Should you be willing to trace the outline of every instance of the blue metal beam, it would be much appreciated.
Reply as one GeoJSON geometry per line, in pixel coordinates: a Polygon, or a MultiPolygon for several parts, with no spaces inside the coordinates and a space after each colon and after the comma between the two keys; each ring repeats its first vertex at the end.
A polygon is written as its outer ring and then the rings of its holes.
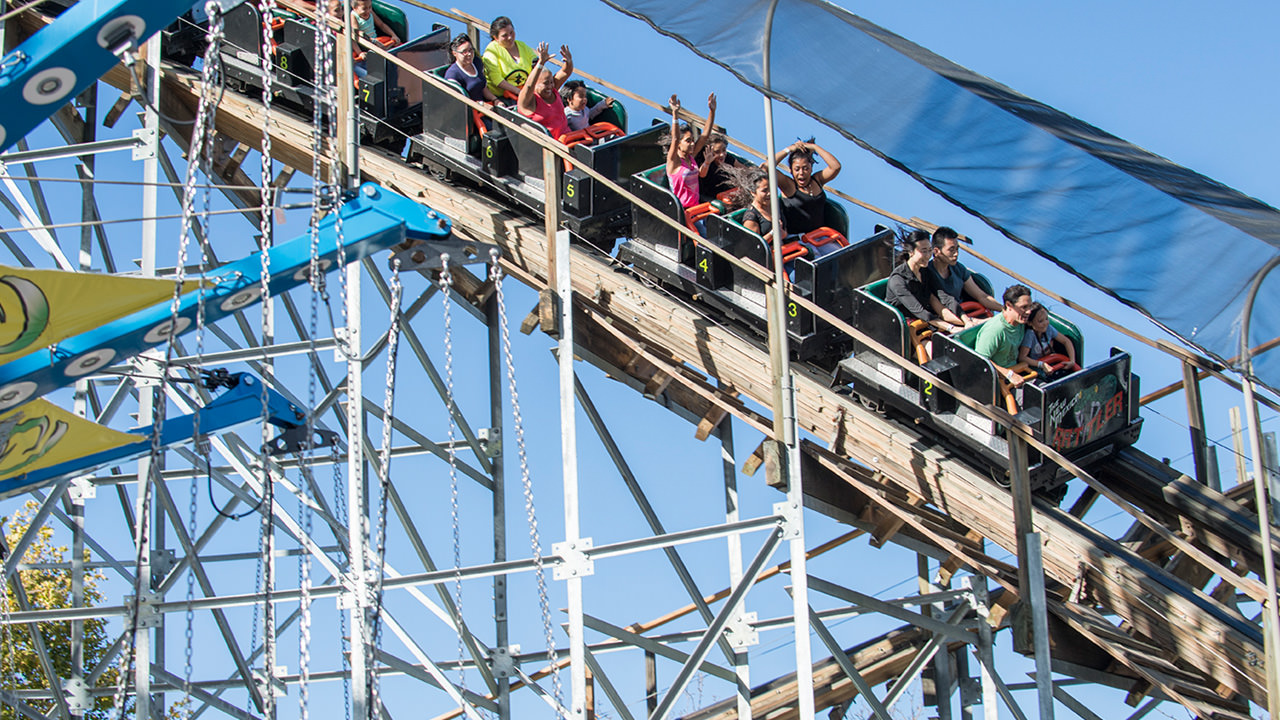
{"type": "MultiPolygon", "coordinates": [[[[5,410],[69,384],[108,365],[166,342],[170,335],[180,335],[194,328],[198,310],[203,306],[205,323],[214,323],[259,301],[262,294],[262,260],[258,252],[219,268],[209,279],[214,286],[182,295],[176,315],[172,314],[170,303],[162,303],[65,340],[53,346],[0,365],[0,410],[5,410]]],[[[368,182],[340,210],[343,226],[342,247],[348,264],[395,245],[410,247],[438,266],[440,253],[449,252],[454,265],[477,261],[466,256],[481,247],[476,242],[465,243],[451,238],[451,221],[427,207],[368,182]]],[[[308,233],[268,249],[269,294],[276,295],[308,282],[312,241],[308,233]]],[[[320,222],[317,253],[320,267],[326,272],[336,267],[339,247],[335,213],[320,222]]]]}
{"type": "Polygon", "coordinates": [[[46,119],[63,104],[90,86],[119,61],[119,50],[136,48],[192,6],[191,0],[81,0],[0,60],[0,104],[5,110],[0,126],[0,153],[8,149],[46,119]]]}
{"type": "MultiPolygon", "coordinates": [[[[235,384],[195,413],[165,420],[159,446],[165,448],[190,442],[196,430],[196,419],[200,435],[219,433],[262,416],[264,391],[267,396],[268,422],[281,428],[293,428],[304,424],[305,414],[281,395],[263,384],[259,379],[247,373],[232,374],[235,384]]],[[[153,427],[141,427],[128,432],[139,437],[135,442],[9,478],[0,480],[0,499],[42,487],[68,475],[82,475],[103,467],[133,460],[151,452],[153,427]]]]}

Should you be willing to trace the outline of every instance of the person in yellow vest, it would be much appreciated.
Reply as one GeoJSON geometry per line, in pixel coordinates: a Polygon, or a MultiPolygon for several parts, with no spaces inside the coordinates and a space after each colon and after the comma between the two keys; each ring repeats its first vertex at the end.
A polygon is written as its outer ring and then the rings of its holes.
{"type": "Polygon", "coordinates": [[[525,82],[537,58],[535,51],[526,44],[516,39],[514,26],[509,17],[500,16],[491,23],[489,32],[491,39],[482,56],[482,62],[489,89],[498,98],[516,98],[525,82]]]}

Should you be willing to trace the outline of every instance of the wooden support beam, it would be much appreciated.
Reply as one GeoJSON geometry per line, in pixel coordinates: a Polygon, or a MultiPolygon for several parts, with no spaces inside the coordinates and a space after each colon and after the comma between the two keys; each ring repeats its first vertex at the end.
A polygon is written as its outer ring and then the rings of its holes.
{"type": "MultiPolygon", "coordinates": [[[[871,532],[872,537],[870,541],[871,547],[880,548],[890,541],[905,524],[905,519],[897,515],[886,513],[877,513],[880,519],[871,532]]],[[[912,507],[921,507],[924,503],[924,499],[913,493],[909,495],[908,504],[912,507]]]]}
{"type": "Polygon", "coordinates": [[[728,414],[723,408],[717,406],[709,409],[707,414],[699,421],[695,433],[695,438],[699,441],[705,441],[728,414]]]}
{"type": "Polygon", "coordinates": [[[103,119],[103,125],[108,128],[114,128],[119,119],[123,114],[133,99],[132,95],[127,91],[122,93],[108,110],[103,119]]]}
{"type": "Polygon", "coordinates": [[[526,335],[530,335],[534,330],[539,329],[541,317],[540,308],[540,302],[533,307],[525,317],[520,326],[520,332],[526,335]]]}
{"type": "Polygon", "coordinates": [[[766,441],[762,441],[745,460],[742,470],[744,474],[750,477],[754,475],[765,461],[764,448],[766,441]]]}

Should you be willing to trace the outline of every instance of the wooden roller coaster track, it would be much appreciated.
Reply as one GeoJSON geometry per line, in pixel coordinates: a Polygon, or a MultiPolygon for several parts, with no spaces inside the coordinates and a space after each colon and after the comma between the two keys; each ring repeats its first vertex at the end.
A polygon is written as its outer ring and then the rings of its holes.
{"type": "MultiPolygon", "coordinates": [[[[1140,530],[1121,540],[1103,534],[1066,511],[1037,502],[1032,523],[1042,537],[1045,578],[1054,619],[1055,655],[1104,671],[1138,695],[1148,693],[1175,700],[1200,717],[1248,718],[1247,700],[1266,706],[1261,626],[1235,608],[1235,588],[1193,561],[1174,546],[1140,530]]],[[[901,539],[933,546],[936,555],[993,579],[1012,595],[1019,592],[1016,569],[985,552],[984,542],[1012,550],[1017,545],[1010,492],[923,434],[872,412],[832,389],[822,372],[795,365],[798,424],[822,444],[804,443],[805,482],[812,506],[872,531],[880,542],[901,539]]],[[[728,414],[769,434],[770,418],[745,404],[744,397],[767,409],[771,394],[768,350],[760,340],[716,323],[618,268],[601,254],[574,247],[569,270],[575,292],[576,338],[582,357],[690,419],[703,439],[728,414]]],[[[1168,467],[1133,449],[1097,472],[1098,478],[1180,537],[1243,575],[1261,571],[1254,512],[1232,498],[1192,483],[1168,467]]],[[[367,149],[361,152],[361,175],[423,201],[452,219],[457,233],[502,246],[506,271],[536,290],[547,289],[549,246],[544,224],[478,194],[444,183],[385,152],[367,149]]],[[[311,130],[303,122],[277,111],[270,122],[274,158],[301,173],[311,169],[311,130]]],[[[260,141],[263,123],[262,107],[248,98],[227,92],[217,115],[218,132],[249,147],[260,141]]],[[[162,110],[171,116],[192,115],[199,93],[195,77],[170,68],[165,72],[162,110]]],[[[874,666],[884,658],[855,649],[848,655],[880,682],[902,671],[902,661],[874,666]]],[[[928,637],[898,630],[880,639],[899,651],[921,645],[928,637]]],[[[820,684],[820,703],[846,702],[853,693],[834,693],[820,684]]],[[[121,89],[129,88],[128,74],[118,68],[103,79],[121,89]]],[[[786,678],[762,688],[775,702],[786,678]]],[[[485,282],[473,281],[472,298],[486,296],[485,282]]],[[[697,717],[724,717],[710,707],[697,717]]],[[[228,181],[237,171],[233,166],[222,167],[228,181]]]]}

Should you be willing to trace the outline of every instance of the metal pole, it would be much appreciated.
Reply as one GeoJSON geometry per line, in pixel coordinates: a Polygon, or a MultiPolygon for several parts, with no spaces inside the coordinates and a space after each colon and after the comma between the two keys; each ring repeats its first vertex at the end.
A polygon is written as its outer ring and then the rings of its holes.
{"type": "MultiPolygon", "coordinates": [[[[978,642],[974,652],[979,661],[981,685],[981,694],[984,720],[998,720],[998,708],[997,703],[998,693],[993,672],[994,665],[993,634],[986,612],[979,612],[981,620],[978,627],[978,642]]],[[[975,602],[984,610],[989,611],[990,606],[989,601],[987,580],[985,576],[976,575],[969,580],[973,583],[975,602]]]]}
{"type": "Polygon", "coordinates": [[[352,0],[343,0],[342,5],[344,10],[342,48],[339,56],[342,60],[339,64],[339,70],[347,68],[345,83],[341,74],[339,76],[338,91],[339,103],[346,97],[344,124],[347,129],[346,146],[346,168],[349,174],[346,187],[353,189],[360,184],[359,155],[359,145],[360,135],[358,103],[353,93],[354,81],[354,54],[356,46],[354,38],[354,29],[351,22],[352,12],[352,0]]]}
{"type": "MultiPolygon", "coordinates": [[[[143,168],[145,186],[143,191],[142,206],[143,218],[154,218],[157,213],[157,201],[159,118],[153,108],[159,107],[160,63],[160,37],[157,33],[147,44],[146,88],[142,89],[149,100],[143,120],[148,139],[143,168]]],[[[135,717],[150,718],[152,711],[150,677],[152,636],[149,630],[139,629],[135,649],[135,717]]],[[[155,276],[156,220],[143,220],[141,269],[144,276],[155,276]]],[[[136,522],[142,525],[150,522],[144,512],[143,501],[147,494],[147,485],[151,471],[151,458],[138,461],[138,485],[135,510],[136,522]]],[[[148,594],[151,590],[151,547],[141,548],[141,562],[137,582],[137,592],[148,594]]],[[[154,421],[155,401],[164,402],[155,392],[143,392],[137,419],[142,426],[150,425],[154,421]]]]}
{"type": "MultiPolygon", "coordinates": [[[[740,519],[736,463],[733,438],[733,415],[726,415],[719,426],[718,432],[720,439],[725,488],[725,523],[735,523],[740,519]]],[[[749,657],[747,649],[743,648],[733,651],[733,668],[739,682],[739,691],[737,695],[737,710],[739,720],[752,720],[752,713],[749,690],[750,686],[749,657]]],[[[727,537],[727,559],[730,587],[736,586],[741,580],[743,572],[741,535],[732,534],[727,537]]]]}
{"type": "Polygon", "coordinates": [[[1029,461],[1026,443],[1019,437],[1009,432],[1009,469],[1013,502],[1018,563],[1018,588],[1021,602],[1032,611],[1030,619],[1042,720],[1053,720],[1053,703],[1043,568],[1039,534],[1034,531],[1033,512],[1029,473],[1029,461]]]}
{"type": "MultiPolygon", "coordinates": [[[[367,649],[371,642],[370,594],[367,576],[367,487],[363,409],[361,317],[361,270],[357,264],[346,276],[347,326],[344,330],[347,351],[346,416],[348,452],[347,460],[348,530],[349,545],[348,584],[352,596],[346,601],[350,623],[351,717],[355,720],[371,718],[373,709],[370,705],[372,676],[367,649]]],[[[343,34],[337,41],[337,95],[341,117],[337,141],[344,145],[343,161],[336,174],[337,186],[350,189],[359,185],[358,120],[353,93],[353,28],[351,22],[351,0],[341,0],[343,34]]]]}
{"type": "Polygon", "coordinates": [[[367,533],[366,516],[366,485],[364,447],[361,324],[361,268],[357,265],[351,269],[347,279],[347,311],[348,325],[345,329],[345,340],[348,354],[347,385],[347,476],[348,514],[347,521],[349,544],[348,580],[352,597],[347,601],[351,632],[350,657],[352,697],[351,717],[355,720],[364,720],[370,716],[369,698],[371,677],[366,646],[371,642],[368,611],[369,601],[366,573],[367,533]]]}
{"type": "Polygon", "coordinates": [[[762,57],[766,132],[766,149],[773,232],[774,289],[770,294],[769,335],[772,374],[774,382],[773,411],[774,434],[780,445],[778,455],[780,478],[786,482],[787,496],[784,511],[788,518],[786,529],[791,563],[793,628],[795,642],[797,707],[800,720],[813,720],[815,714],[811,638],[806,620],[808,616],[808,584],[804,526],[803,497],[796,426],[795,399],[789,360],[789,347],[786,323],[786,277],[781,254],[782,242],[780,204],[778,199],[773,116],[771,94],[771,33],[778,0],[772,0],[766,17],[762,57]]]}
{"type": "Polygon", "coordinates": [[[1033,640],[1035,655],[1035,672],[1041,720],[1054,720],[1054,704],[1050,649],[1048,633],[1048,617],[1045,594],[1041,538],[1039,533],[1034,532],[1027,535],[1026,552],[1026,564],[1028,568],[1030,585],[1028,589],[1031,601],[1033,640]]]}
{"type": "MultiPolygon", "coordinates": [[[[560,316],[558,346],[564,515],[565,519],[565,547],[571,550],[578,549],[581,541],[580,530],[575,405],[572,278],[570,262],[570,235],[568,230],[558,230],[554,235],[556,267],[555,283],[560,305],[560,316]]],[[[570,711],[574,719],[585,718],[586,680],[586,665],[584,647],[582,573],[571,570],[566,580],[568,597],[571,689],[570,711]]]]}
{"type": "MultiPolygon", "coordinates": [[[[950,654],[945,647],[933,658],[933,673],[934,695],[938,720],[951,720],[951,689],[953,685],[950,670],[950,654]]],[[[930,581],[929,564],[929,556],[917,553],[917,562],[918,590],[921,595],[934,593],[943,589],[930,581]]],[[[946,615],[941,603],[930,603],[920,607],[920,613],[926,617],[943,619],[946,615]]]]}
{"type": "Polygon", "coordinates": [[[1268,499],[1267,477],[1263,463],[1261,428],[1254,394],[1252,352],[1249,343],[1249,328],[1253,306],[1262,281],[1280,262],[1280,255],[1271,258],[1256,274],[1242,310],[1240,338],[1240,366],[1244,399],[1254,465],[1254,485],[1267,596],[1267,601],[1263,610],[1268,706],[1271,717],[1280,717],[1280,635],[1280,618],[1277,614],[1277,596],[1275,570],[1271,542],[1271,504],[1268,499]]]}
{"type": "MultiPolygon", "coordinates": [[[[506,532],[505,487],[502,440],[502,430],[504,417],[501,331],[497,298],[493,295],[486,304],[486,320],[488,327],[490,415],[490,444],[497,444],[496,452],[490,451],[491,463],[493,526],[493,558],[495,563],[505,562],[507,558],[506,532]]],[[[500,651],[508,651],[510,643],[509,638],[507,584],[506,575],[498,574],[493,581],[495,630],[495,648],[500,651]]],[[[505,673],[497,676],[498,686],[498,720],[511,720],[509,676],[505,673]]]]}
{"type": "MultiPolygon", "coordinates": [[[[87,482],[77,482],[70,492],[72,524],[71,589],[73,607],[83,607],[85,598],[84,520],[85,496],[92,486],[87,482]]],[[[84,688],[84,621],[72,621],[71,626],[71,650],[68,686],[73,691],[68,694],[73,716],[82,718],[85,707],[80,702],[87,697],[76,692],[84,688]]],[[[85,118],[80,142],[92,142],[96,137],[97,111],[97,89],[95,84],[81,95],[85,118]]],[[[74,399],[74,413],[80,417],[91,418],[89,402],[90,385],[87,380],[77,381],[74,399]]],[[[93,228],[86,224],[81,230],[79,268],[82,272],[91,270],[93,228]]],[[[87,223],[94,219],[94,198],[92,185],[85,183],[81,189],[81,219],[87,223]]],[[[82,158],[83,168],[80,177],[92,177],[96,175],[96,158],[92,154],[82,158]]],[[[110,267],[108,257],[103,260],[110,267]]]]}

